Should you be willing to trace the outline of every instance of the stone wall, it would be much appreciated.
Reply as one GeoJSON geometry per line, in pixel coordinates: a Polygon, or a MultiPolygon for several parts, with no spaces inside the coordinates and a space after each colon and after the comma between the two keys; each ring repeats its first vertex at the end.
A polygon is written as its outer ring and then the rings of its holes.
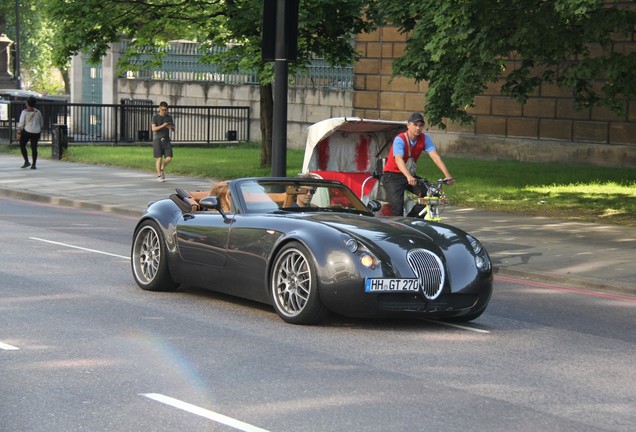
{"type": "MultiPolygon", "coordinates": [[[[577,112],[573,107],[571,93],[552,85],[545,84],[524,104],[519,104],[515,100],[501,96],[497,85],[490,86],[486,92],[475,99],[475,107],[469,111],[475,118],[474,124],[465,126],[449,123],[446,130],[433,129],[429,130],[442,153],[489,158],[501,158],[532,161],[554,161],[604,165],[636,167],[636,101],[628,104],[626,114],[618,116],[603,108],[592,108],[577,112]]],[[[391,78],[393,60],[403,54],[406,46],[405,37],[394,28],[388,27],[356,38],[356,47],[363,57],[354,67],[353,115],[370,118],[379,118],[389,120],[405,120],[411,112],[424,110],[426,83],[417,83],[407,78],[391,78]]],[[[631,39],[618,42],[616,48],[624,52],[636,52],[636,41],[631,39]]]]}
{"type": "MultiPolygon", "coordinates": [[[[253,141],[261,141],[260,122],[260,98],[258,85],[229,85],[217,83],[135,80],[119,78],[117,84],[118,99],[127,98],[152,100],[156,104],[164,100],[170,105],[209,106],[249,106],[251,110],[250,136],[253,141]]],[[[351,116],[352,110],[352,92],[318,89],[298,88],[290,87],[288,98],[288,124],[287,135],[289,148],[304,148],[307,135],[307,127],[316,122],[330,117],[351,116]]]]}

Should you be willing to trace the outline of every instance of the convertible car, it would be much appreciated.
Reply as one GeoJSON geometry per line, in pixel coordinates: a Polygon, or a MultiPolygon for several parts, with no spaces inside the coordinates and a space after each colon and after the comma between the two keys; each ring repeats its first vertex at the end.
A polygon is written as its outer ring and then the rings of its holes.
{"type": "Polygon", "coordinates": [[[314,324],[323,320],[330,312],[353,317],[415,316],[456,321],[468,321],[479,317],[486,308],[491,296],[493,279],[491,263],[487,252],[476,238],[452,226],[410,218],[375,216],[381,204],[373,200],[365,205],[349,188],[337,181],[307,178],[249,178],[230,181],[228,185],[229,203],[220,197],[178,189],[170,197],[150,204],[134,230],[131,252],[132,272],[135,280],[142,289],[152,291],[172,291],[182,284],[201,287],[272,305],[283,321],[295,324],[314,324]]]}

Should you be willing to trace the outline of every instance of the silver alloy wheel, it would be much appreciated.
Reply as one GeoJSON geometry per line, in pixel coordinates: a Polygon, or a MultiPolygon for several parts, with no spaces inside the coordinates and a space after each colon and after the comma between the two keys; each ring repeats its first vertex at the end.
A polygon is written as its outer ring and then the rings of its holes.
{"type": "Polygon", "coordinates": [[[284,315],[290,317],[296,317],[303,311],[309,299],[311,292],[312,280],[312,276],[308,261],[305,255],[299,250],[295,248],[290,248],[286,250],[277,258],[272,279],[274,299],[278,310],[284,315]]]}
{"type": "Polygon", "coordinates": [[[136,234],[132,257],[135,276],[138,282],[145,285],[153,282],[158,273],[161,257],[160,239],[158,234],[152,226],[146,225],[136,234]]]}

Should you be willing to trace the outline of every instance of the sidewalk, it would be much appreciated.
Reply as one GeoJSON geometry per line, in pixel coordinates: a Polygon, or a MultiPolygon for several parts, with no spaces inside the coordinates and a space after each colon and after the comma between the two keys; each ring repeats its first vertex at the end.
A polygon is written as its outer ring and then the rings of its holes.
{"type": "MultiPolygon", "coordinates": [[[[445,222],[461,228],[477,237],[490,253],[497,274],[600,290],[607,290],[636,294],[636,228],[575,222],[546,218],[462,208],[448,207],[443,214],[445,222]]],[[[0,196],[10,197],[135,216],[140,216],[149,201],[165,198],[178,186],[188,190],[209,190],[212,180],[172,175],[168,171],[165,183],[157,182],[154,173],[41,159],[36,170],[18,168],[23,164],[22,157],[0,154],[0,196]]]]}

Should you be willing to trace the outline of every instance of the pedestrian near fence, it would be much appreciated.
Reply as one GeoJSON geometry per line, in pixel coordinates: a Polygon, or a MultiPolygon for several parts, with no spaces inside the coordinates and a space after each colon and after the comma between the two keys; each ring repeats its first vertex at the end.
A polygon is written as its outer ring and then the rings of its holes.
{"type": "Polygon", "coordinates": [[[153,143],[153,153],[156,163],[157,180],[161,182],[165,181],[165,168],[170,162],[173,156],[170,134],[170,131],[175,131],[174,120],[168,113],[168,104],[163,100],[159,105],[159,113],[154,115],[152,119],[153,143]]]}
{"type": "Polygon", "coordinates": [[[38,143],[40,138],[43,121],[41,112],[35,108],[37,100],[34,96],[30,96],[26,102],[26,107],[21,113],[18,124],[17,135],[21,153],[24,159],[24,163],[21,168],[27,168],[36,169],[38,153],[38,143]],[[26,147],[28,142],[31,142],[32,163],[29,162],[27,149],[26,147]]]}

